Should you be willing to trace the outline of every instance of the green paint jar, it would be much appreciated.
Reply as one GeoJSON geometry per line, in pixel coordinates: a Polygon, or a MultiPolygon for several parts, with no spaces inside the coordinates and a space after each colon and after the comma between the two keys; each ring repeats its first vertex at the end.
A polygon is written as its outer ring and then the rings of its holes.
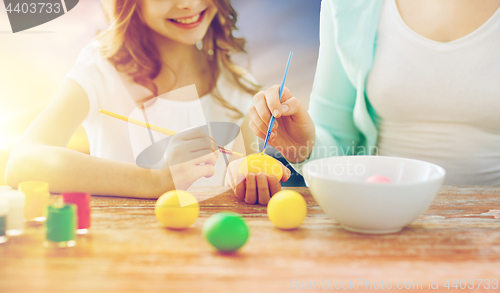
{"type": "Polygon", "coordinates": [[[7,241],[6,232],[6,224],[7,216],[9,212],[9,203],[8,199],[2,198],[0,198],[0,243],[4,243],[7,241]]]}
{"type": "Polygon", "coordinates": [[[76,210],[76,206],[73,204],[55,204],[49,206],[47,211],[46,230],[46,239],[45,246],[58,248],[73,247],[76,243],[76,231],[77,227],[76,210]]]}

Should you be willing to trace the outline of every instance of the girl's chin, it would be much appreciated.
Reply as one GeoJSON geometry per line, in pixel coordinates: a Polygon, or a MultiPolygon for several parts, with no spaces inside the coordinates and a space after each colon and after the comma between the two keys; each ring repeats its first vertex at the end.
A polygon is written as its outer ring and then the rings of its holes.
{"type": "Polygon", "coordinates": [[[164,34],[161,35],[161,36],[172,41],[185,45],[196,45],[196,43],[204,38],[205,34],[200,34],[189,36],[184,35],[176,37],[177,36],[168,36],[164,34]]]}

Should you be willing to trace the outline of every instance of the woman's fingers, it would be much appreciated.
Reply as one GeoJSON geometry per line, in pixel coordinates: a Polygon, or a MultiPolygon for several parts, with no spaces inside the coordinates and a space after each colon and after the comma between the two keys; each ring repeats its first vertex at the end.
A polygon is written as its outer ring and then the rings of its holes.
{"type": "MultiPolygon", "coordinates": [[[[249,126],[252,131],[257,136],[263,139],[265,139],[265,138],[267,134],[267,128],[266,128],[263,130],[257,126],[253,120],[250,120],[249,122],[249,126]]],[[[278,122],[276,121],[275,121],[272,134],[275,134],[269,139],[271,140],[276,137],[277,130],[278,126],[278,122]]]]}
{"type": "Polygon", "coordinates": [[[286,167],[279,161],[278,161],[282,168],[283,174],[282,178],[281,179],[282,182],[285,182],[290,178],[291,174],[291,170],[286,167]]]}
{"type": "Polygon", "coordinates": [[[262,139],[265,139],[266,134],[260,131],[260,130],[251,119],[249,122],[249,126],[252,131],[253,131],[255,135],[262,139]]]}
{"type": "Polygon", "coordinates": [[[242,173],[237,176],[242,176],[242,181],[236,187],[235,194],[240,201],[244,199],[246,203],[250,204],[254,204],[258,203],[262,205],[267,205],[270,199],[273,195],[281,190],[281,186],[280,182],[276,177],[272,175],[268,177],[265,173],[260,173],[256,175],[254,174],[249,174],[245,177],[242,173]]]}
{"type": "Polygon", "coordinates": [[[277,178],[274,176],[269,176],[268,179],[269,189],[271,197],[278,192],[281,191],[281,185],[277,178]]]}
{"type": "Polygon", "coordinates": [[[236,185],[234,191],[236,196],[238,200],[242,201],[245,199],[246,189],[245,175],[243,174],[237,174],[236,183],[236,185]]]}
{"type": "MultiPolygon", "coordinates": [[[[254,98],[254,104],[250,110],[249,113],[252,119],[262,132],[267,133],[267,131],[271,117],[272,117],[271,112],[272,111],[270,107],[266,93],[260,92],[254,98]]],[[[276,99],[271,98],[271,100],[276,100],[278,93],[276,93],[276,99]]],[[[279,108],[280,106],[280,102],[281,101],[277,100],[279,108]]]]}
{"type": "Polygon", "coordinates": [[[246,185],[245,198],[245,202],[249,204],[255,204],[257,201],[257,195],[256,180],[256,175],[251,173],[246,176],[246,182],[245,180],[246,185]]]}
{"type": "Polygon", "coordinates": [[[273,130],[275,133],[278,127],[278,120],[275,120],[273,126],[272,130],[273,130]]]}
{"type": "Polygon", "coordinates": [[[235,180],[234,180],[232,175],[230,175],[230,171],[228,171],[225,176],[225,182],[226,186],[228,186],[235,192],[236,187],[235,180]]]}
{"type": "Polygon", "coordinates": [[[251,120],[260,132],[266,133],[267,131],[269,120],[266,120],[267,122],[264,121],[257,112],[256,107],[255,105],[251,107],[250,111],[249,109],[250,122],[251,120]]]}
{"type": "MultiPolygon", "coordinates": [[[[260,133],[264,134],[264,139],[267,132],[269,123],[272,116],[277,118],[281,117],[283,113],[287,112],[287,116],[292,115],[300,109],[300,101],[292,97],[292,95],[288,88],[285,87],[282,94],[281,102],[279,98],[279,86],[275,85],[264,92],[260,92],[255,95],[253,100],[253,104],[249,112],[251,120],[250,126],[253,122],[252,131],[261,138],[260,133]]],[[[273,128],[274,136],[276,136],[276,131],[278,127],[278,123],[275,121],[273,128]]]]}
{"type": "Polygon", "coordinates": [[[239,167],[243,159],[239,159],[232,162],[228,165],[226,176],[226,184],[229,184],[235,195],[240,201],[244,200],[245,194],[245,175],[240,173],[239,172],[239,167]]]}
{"type": "Polygon", "coordinates": [[[292,98],[292,94],[288,88],[284,87],[281,98],[281,102],[280,99],[279,94],[280,86],[276,85],[268,89],[265,93],[266,102],[268,110],[276,118],[277,118],[281,117],[283,110],[282,111],[282,106],[281,104],[285,102],[289,99],[292,98]]]}
{"type": "Polygon", "coordinates": [[[282,116],[289,116],[293,115],[297,113],[302,109],[304,109],[302,105],[300,100],[294,97],[293,97],[286,101],[287,102],[282,103],[282,116]]]}
{"type": "Polygon", "coordinates": [[[269,201],[270,197],[270,193],[268,185],[268,179],[266,174],[264,173],[261,173],[257,174],[257,180],[258,199],[258,203],[262,205],[267,205],[269,201]]]}
{"type": "MultiPolygon", "coordinates": [[[[261,92],[254,96],[253,100],[253,104],[256,114],[260,117],[260,121],[262,121],[262,129],[267,129],[267,124],[268,126],[271,117],[271,113],[266,101],[266,97],[264,92],[261,92]]],[[[256,122],[256,124],[260,127],[261,127],[260,123],[256,122]]]]}
{"type": "MultiPolygon", "coordinates": [[[[276,176],[268,176],[264,173],[255,174],[251,173],[246,175],[239,173],[239,165],[243,159],[240,159],[229,164],[227,177],[229,177],[229,183],[234,192],[234,193],[238,200],[243,201],[249,204],[256,204],[267,205],[272,195],[281,190],[281,184],[276,176]]],[[[291,171],[280,162],[280,165],[283,170],[283,175],[281,181],[286,182],[290,177],[291,171]]]]}

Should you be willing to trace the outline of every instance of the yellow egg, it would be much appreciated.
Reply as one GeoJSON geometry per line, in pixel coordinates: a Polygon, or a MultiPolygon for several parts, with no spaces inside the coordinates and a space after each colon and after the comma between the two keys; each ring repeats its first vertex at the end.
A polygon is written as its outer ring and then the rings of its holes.
{"type": "Polygon", "coordinates": [[[200,208],[198,202],[194,196],[188,192],[180,190],[173,190],[163,194],[157,201],[155,207],[155,214],[159,222],[165,227],[175,229],[183,229],[189,227],[195,222],[199,215],[200,208]],[[183,206],[180,206],[182,202],[183,206]]]}
{"type": "Polygon", "coordinates": [[[257,154],[253,154],[248,156],[244,159],[240,165],[239,169],[239,173],[245,174],[252,173],[257,174],[262,172],[268,175],[268,176],[273,175],[280,181],[283,175],[283,170],[281,164],[275,159],[269,156],[264,154],[259,153],[257,154]]]}
{"type": "Polygon", "coordinates": [[[272,223],[278,228],[287,230],[299,227],[305,219],[307,214],[307,205],[301,194],[291,190],[284,190],[275,194],[270,200],[267,208],[268,216],[272,223]]]}

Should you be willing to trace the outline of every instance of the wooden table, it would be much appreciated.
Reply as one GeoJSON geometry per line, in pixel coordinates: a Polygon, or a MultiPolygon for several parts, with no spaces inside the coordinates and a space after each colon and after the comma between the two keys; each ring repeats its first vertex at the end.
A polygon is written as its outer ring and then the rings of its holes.
{"type": "Polygon", "coordinates": [[[180,292],[247,292],[314,291],[292,289],[298,286],[307,286],[307,282],[322,282],[312,285],[328,287],[350,286],[352,292],[375,291],[377,285],[408,286],[416,282],[422,282],[422,289],[405,291],[428,292],[428,283],[438,281],[439,289],[431,292],[500,292],[496,290],[477,289],[479,281],[475,281],[474,290],[447,289],[443,287],[448,278],[450,287],[455,279],[500,279],[500,187],[443,187],[429,210],[399,233],[386,235],[365,235],[348,232],[323,213],[306,188],[294,188],[305,197],[308,204],[308,215],[303,225],[295,231],[283,231],[276,229],[268,219],[265,207],[238,203],[229,191],[218,188],[197,189],[195,193],[211,198],[202,202],[200,217],[190,229],[175,231],[161,228],[154,215],[155,201],[106,197],[92,197],[92,228],[89,235],[79,236],[77,247],[61,250],[50,250],[43,247],[44,236],[42,227],[28,227],[26,235],[10,239],[8,243],[0,246],[0,292],[180,292]],[[219,254],[203,240],[201,233],[202,225],[209,216],[221,211],[233,211],[243,214],[251,230],[249,242],[237,254],[219,254]],[[369,285],[360,285],[356,291],[352,284],[372,282],[372,291],[369,285]]]}

